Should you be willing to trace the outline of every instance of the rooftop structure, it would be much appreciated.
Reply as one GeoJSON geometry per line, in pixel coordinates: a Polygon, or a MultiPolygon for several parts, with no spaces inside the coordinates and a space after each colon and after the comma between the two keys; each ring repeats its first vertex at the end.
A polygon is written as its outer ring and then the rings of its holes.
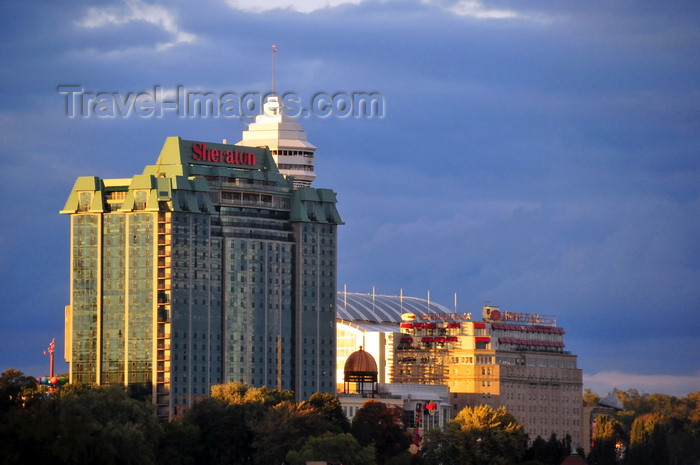
{"type": "MultiPolygon", "coordinates": [[[[337,295],[336,311],[338,320],[337,327],[337,378],[339,383],[343,376],[341,368],[349,356],[360,346],[373,355],[378,367],[378,383],[391,383],[390,369],[393,364],[394,340],[400,333],[399,323],[405,313],[424,314],[440,313],[449,314],[450,310],[434,302],[424,299],[400,295],[395,296],[372,293],[363,294],[340,291],[337,295]]],[[[342,390],[340,383],[337,389],[342,390]]]]}
{"type": "Polygon", "coordinates": [[[361,394],[369,393],[371,395],[376,395],[377,387],[376,389],[378,373],[377,365],[372,355],[365,351],[361,348],[357,351],[352,353],[347,359],[344,366],[344,393],[348,393],[355,392],[361,394]],[[366,390],[368,384],[369,386],[369,391],[366,390]]]}
{"type": "Polygon", "coordinates": [[[237,144],[248,146],[261,147],[268,147],[279,170],[282,174],[290,177],[293,181],[294,188],[307,187],[311,186],[316,177],[314,170],[314,154],[317,148],[307,141],[307,135],[293,117],[286,115],[283,103],[277,95],[270,95],[263,105],[263,113],[255,118],[254,122],[249,125],[248,130],[243,131],[242,138],[237,144]]]}

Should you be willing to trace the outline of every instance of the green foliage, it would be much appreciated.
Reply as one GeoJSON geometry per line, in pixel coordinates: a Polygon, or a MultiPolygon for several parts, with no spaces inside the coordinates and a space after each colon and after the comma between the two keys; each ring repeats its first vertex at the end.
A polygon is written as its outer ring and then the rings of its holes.
{"type": "Polygon", "coordinates": [[[593,446],[589,455],[588,462],[598,465],[614,465],[617,461],[616,448],[616,444],[620,437],[620,427],[619,423],[608,415],[600,415],[596,418],[596,422],[593,434],[593,446]]]}
{"type": "Polygon", "coordinates": [[[21,371],[14,369],[7,369],[0,377],[0,414],[6,412],[13,407],[21,406],[33,401],[37,396],[39,392],[37,380],[32,377],[24,375],[21,371]]]}
{"type": "Polygon", "coordinates": [[[338,433],[344,433],[350,431],[350,424],[343,410],[339,399],[331,394],[327,393],[314,393],[309,399],[308,403],[321,411],[325,418],[337,427],[338,433]]]}
{"type": "Polygon", "coordinates": [[[445,465],[455,464],[470,465],[484,464],[493,465],[508,465],[516,462],[522,458],[525,452],[527,441],[522,425],[518,423],[512,414],[502,407],[495,410],[488,406],[484,405],[473,408],[467,407],[459,412],[455,419],[448,423],[444,430],[433,429],[427,432],[424,438],[422,454],[428,463],[441,463],[445,465]]]}
{"type": "Polygon", "coordinates": [[[123,387],[95,387],[83,391],[69,392],[61,396],[56,409],[60,426],[61,441],[56,443],[56,449],[60,451],[58,455],[64,458],[64,463],[74,463],[129,464],[133,463],[146,464],[155,463],[156,445],[162,430],[156,418],[153,405],[132,399],[126,393],[123,387]],[[70,434],[74,431],[82,431],[80,435],[70,434]]]}
{"type": "Polygon", "coordinates": [[[332,424],[323,416],[322,412],[308,403],[283,402],[266,411],[262,418],[251,425],[254,435],[253,446],[256,451],[256,464],[263,465],[281,463],[290,450],[300,449],[308,437],[320,435],[332,428],[332,424]]]}
{"type": "Polygon", "coordinates": [[[546,441],[539,436],[534,440],[531,446],[526,452],[525,459],[544,465],[559,465],[565,458],[571,454],[571,437],[567,434],[565,438],[559,440],[556,434],[552,433],[548,441],[546,441]]]}
{"type": "Polygon", "coordinates": [[[19,406],[8,411],[0,425],[0,452],[4,464],[50,462],[69,464],[98,463],[108,465],[115,464],[155,464],[157,442],[162,432],[152,405],[129,398],[124,389],[120,387],[92,388],[74,387],[62,389],[55,396],[19,406]]]}
{"type": "Polygon", "coordinates": [[[666,448],[666,429],[664,423],[664,419],[658,415],[650,414],[635,418],[630,434],[630,440],[628,452],[628,462],[640,465],[653,465],[659,463],[668,463],[668,454],[666,448]]]}
{"type": "Polygon", "coordinates": [[[481,429],[511,432],[522,431],[523,429],[522,425],[518,423],[514,416],[505,409],[505,407],[500,407],[496,410],[486,405],[481,405],[473,408],[467,407],[458,413],[454,420],[459,425],[462,430],[481,430],[481,429]]]}
{"type": "Polygon", "coordinates": [[[583,402],[584,406],[597,406],[600,400],[600,396],[589,388],[585,388],[583,395],[583,402]]]}
{"type": "Polygon", "coordinates": [[[158,463],[172,465],[194,465],[198,463],[196,458],[201,457],[203,451],[201,439],[200,429],[198,425],[185,423],[178,418],[170,422],[165,422],[162,424],[163,430],[162,438],[158,446],[158,463]]]}
{"type": "Polygon", "coordinates": [[[640,394],[635,388],[624,391],[618,391],[618,396],[625,408],[615,416],[621,426],[621,439],[628,444],[626,463],[630,464],[654,462],[683,465],[700,462],[700,450],[697,446],[700,441],[700,392],[693,393],[684,398],[679,398],[665,394],[640,394]]]}
{"type": "Polygon", "coordinates": [[[188,442],[172,445],[183,455],[191,454],[195,463],[204,463],[214,465],[238,465],[253,464],[255,456],[255,451],[252,445],[254,434],[250,425],[259,417],[259,409],[257,404],[236,404],[230,405],[211,398],[207,398],[193,405],[180,420],[182,424],[190,427],[190,434],[196,434],[194,447],[188,442]]]}
{"type": "Polygon", "coordinates": [[[230,405],[249,403],[256,403],[268,407],[273,406],[286,401],[292,401],[294,396],[292,391],[278,390],[269,390],[264,387],[256,388],[242,382],[232,382],[228,383],[212,386],[211,391],[211,398],[230,405]]]}
{"type": "Polygon", "coordinates": [[[336,434],[327,432],[320,436],[309,438],[304,444],[300,450],[290,451],[286,457],[286,461],[293,465],[303,465],[308,461],[325,461],[329,463],[341,463],[344,465],[376,465],[374,446],[370,446],[362,447],[355,438],[355,437],[348,433],[336,434]]]}
{"type": "Polygon", "coordinates": [[[369,400],[359,409],[353,419],[351,426],[351,432],[362,446],[374,445],[378,464],[384,464],[396,456],[407,450],[411,443],[411,439],[406,427],[406,412],[402,407],[369,400]]]}
{"type": "MultiPolygon", "coordinates": [[[[405,411],[400,407],[369,401],[359,410],[347,435],[347,421],[337,397],[327,394],[316,394],[307,402],[293,403],[291,392],[252,387],[242,383],[231,383],[212,388],[213,396],[196,403],[181,417],[169,423],[158,423],[147,389],[131,389],[70,384],[59,389],[51,396],[30,377],[10,368],[0,376],[0,465],[38,463],[119,465],[123,464],[214,465],[256,465],[281,463],[285,458],[294,465],[310,460],[341,462],[345,465],[416,465],[427,463],[470,465],[502,465],[522,462],[534,465],[558,465],[571,448],[570,438],[558,439],[554,434],[547,440],[538,437],[523,457],[526,441],[522,428],[504,408],[494,410],[484,406],[463,410],[444,430],[432,429],[425,434],[422,455],[412,456],[406,452],[411,440],[405,428],[405,411]]],[[[589,463],[601,465],[620,463],[614,447],[620,441],[628,445],[625,465],[665,464],[674,465],[697,464],[700,457],[700,391],[681,398],[660,394],[641,394],[635,390],[617,391],[625,409],[614,417],[602,416],[598,419],[589,463]]]]}

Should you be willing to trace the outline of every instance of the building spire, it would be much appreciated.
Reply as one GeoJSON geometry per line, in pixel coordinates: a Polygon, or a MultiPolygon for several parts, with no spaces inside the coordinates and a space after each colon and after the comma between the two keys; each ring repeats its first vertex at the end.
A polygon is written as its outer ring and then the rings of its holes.
{"type": "Polygon", "coordinates": [[[276,45],[274,44],[272,45],[271,54],[271,94],[275,96],[275,55],[277,52],[276,45]]]}
{"type": "Polygon", "coordinates": [[[277,51],[276,45],[273,44],[271,50],[271,94],[266,97],[261,114],[256,116],[254,122],[250,123],[247,130],[243,131],[242,138],[236,145],[255,147],[268,146],[281,174],[287,176],[292,180],[294,188],[310,187],[316,176],[314,170],[314,154],[316,147],[307,141],[306,134],[294,116],[286,114],[282,98],[276,95],[275,82],[275,55],[277,51]]]}

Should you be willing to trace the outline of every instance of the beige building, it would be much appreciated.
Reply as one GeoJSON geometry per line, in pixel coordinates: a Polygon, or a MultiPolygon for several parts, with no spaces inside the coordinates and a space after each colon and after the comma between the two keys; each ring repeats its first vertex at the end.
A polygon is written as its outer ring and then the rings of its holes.
{"type": "Polygon", "coordinates": [[[524,426],[531,440],[538,436],[546,438],[555,432],[560,439],[570,434],[574,446],[581,445],[582,372],[576,365],[577,357],[564,349],[563,329],[556,327],[555,318],[539,315],[502,312],[495,307],[484,307],[483,321],[471,321],[471,316],[457,314],[437,315],[414,315],[415,320],[401,323],[401,334],[396,352],[392,375],[392,382],[445,384],[450,388],[455,413],[468,405],[486,404],[495,407],[505,406],[524,426]]]}
{"type": "MultiPolygon", "coordinates": [[[[570,434],[573,447],[582,446],[582,372],[577,366],[577,356],[565,350],[564,330],[556,326],[556,319],[551,316],[500,311],[497,307],[484,307],[481,318],[475,318],[469,313],[460,313],[421,299],[412,298],[411,302],[417,311],[407,310],[407,297],[353,294],[350,299],[341,292],[338,296],[338,313],[346,323],[352,315],[363,317],[358,327],[370,328],[369,319],[381,317],[384,341],[393,341],[393,347],[379,349],[379,356],[384,358],[389,382],[417,385],[445,385],[449,390],[449,401],[454,415],[465,407],[484,404],[496,407],[505,406],[523,425],[531,440],[539,436],[547,439],[553,432],[561,439],[570,434]],[[389,335],[389,315],[393,313],[395,331],[389,335]]],[[[367,330],[363,336],[365,341],[372,338],[367,330]]],[[[339,351],[342,341],[338,338],[339,351]]]]}

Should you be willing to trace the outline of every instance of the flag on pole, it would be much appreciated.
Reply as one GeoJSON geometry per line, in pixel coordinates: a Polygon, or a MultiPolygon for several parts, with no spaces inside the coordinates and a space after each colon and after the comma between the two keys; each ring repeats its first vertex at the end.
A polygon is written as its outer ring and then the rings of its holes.
{"type": "Polygon", "coordinates": [[[273,44],[272,47],[272,53],[277,53],[276,45],[273,44]]]}

